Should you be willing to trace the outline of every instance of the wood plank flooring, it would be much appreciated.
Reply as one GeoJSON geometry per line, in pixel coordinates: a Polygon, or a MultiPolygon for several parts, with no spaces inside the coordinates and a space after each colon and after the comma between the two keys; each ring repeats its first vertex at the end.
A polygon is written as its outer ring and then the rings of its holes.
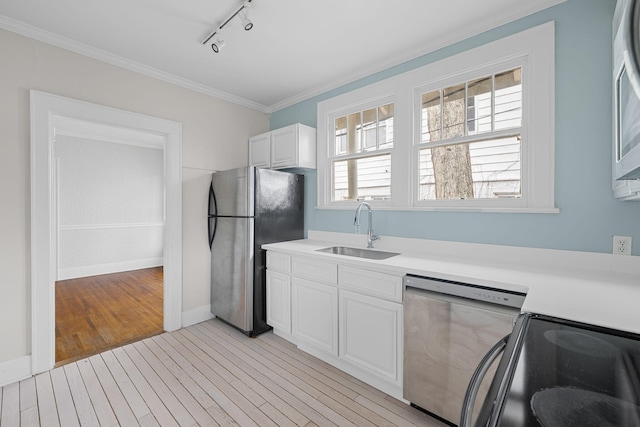
{"type": "Polygon", "coordinates": [[[56,366],[161,333],[163,329],[163,267],[145,269],[60,281],[56,282],[56,366]]]}
{"type": "Polygon", "coordinates": [[[445,426],[421,412],[359,381],[298,349],[270,332],[251,339],[216,319],[177,331],[162,334],[74,362],[0,389],[0,423],[3,427],[22,426],[82,426],[86,425],[115,426],[306,426],[445,426]]]}

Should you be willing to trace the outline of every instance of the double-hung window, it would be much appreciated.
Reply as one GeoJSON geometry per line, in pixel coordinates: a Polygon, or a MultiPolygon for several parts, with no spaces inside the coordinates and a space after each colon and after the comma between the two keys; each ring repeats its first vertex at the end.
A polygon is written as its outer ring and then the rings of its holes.
{"type": "Polygon", "coordinates": [[[375,200],[389,200],[391,196],[391,159],[394,142],[394,103],[385,101],[365,109],[359,109],[335,116],[332,121],[331,125],[333,137],[329,155],[331,160],[331,202],[375,200]]]}
{"type": "Polygon", "coordinates": [[[417,202],[440,200],[474,200],[508,198],[520,199],[522,195],[521,183],[522,175],[522,66],[512,68],[426,91],[419,91],[419,135],[416,139],[416,146],[418,165],[418,181],[417,202]]]}
{"type": "Polygon", "coordinates": [[[351,209],[360,201],[368,201],[380,208],[402,210],[468,210],[498,212],[557,212],[554,203],[554,73],[554,23],[550,22],[389,78],[318,103],[318,208],[351,209]]]}

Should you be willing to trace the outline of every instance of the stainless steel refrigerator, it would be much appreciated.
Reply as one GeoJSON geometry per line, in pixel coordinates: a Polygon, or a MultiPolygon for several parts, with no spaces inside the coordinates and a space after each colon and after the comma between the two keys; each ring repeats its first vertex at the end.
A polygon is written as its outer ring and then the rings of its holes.
{"type": "Polygon", "coordinates": [[[252,337],[271,329],[266,322],[266,252],[260,248],[263,244],[304,238],[304,175],[250,167],[214,172],[209,194],[209,243],[211,250],[211,310],[214,315],[252,337]]]}

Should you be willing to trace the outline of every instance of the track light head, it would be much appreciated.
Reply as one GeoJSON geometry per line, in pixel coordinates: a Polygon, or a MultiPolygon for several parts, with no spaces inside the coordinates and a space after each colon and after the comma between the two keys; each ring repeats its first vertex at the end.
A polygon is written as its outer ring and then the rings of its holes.
{"type": "Polygon", "coordinates": [[[244,30],[247,31],[251,30],[253,28],[253,24],[251,20],[250,20],[248,16],[247,7],[245,6],[239,13],[240,19],[241,19],[244,30]]]}
{"type": "Polygon", "coordinates": [[[223,38],[222,34],[219,29],[216,34],[217,36],[216,41],[213,42],[211,46],[212,50],[216,53],[218,53],[225,47],[226,43],[223,38]]]}

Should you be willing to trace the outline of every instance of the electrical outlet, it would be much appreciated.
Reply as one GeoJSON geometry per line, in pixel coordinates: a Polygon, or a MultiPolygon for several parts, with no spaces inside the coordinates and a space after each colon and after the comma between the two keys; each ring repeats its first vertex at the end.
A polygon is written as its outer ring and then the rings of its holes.
{"type": "Polygon", "coordinates": [[[632,247],[632,238],[629,236],[613,236],[613,254],[618,255],[630,255],[632,247]]]}

